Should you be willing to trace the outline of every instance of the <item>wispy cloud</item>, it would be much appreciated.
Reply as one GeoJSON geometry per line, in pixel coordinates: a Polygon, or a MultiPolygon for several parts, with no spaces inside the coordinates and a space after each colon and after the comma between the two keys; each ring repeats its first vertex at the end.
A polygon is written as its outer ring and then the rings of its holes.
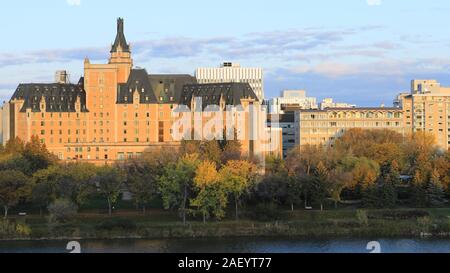
{"type": "MultiPolygon", "coordinates": [[[[144,40],[132,42],[132,49],[136,59],[161,58],[182,58],[198,56],[213,55],[219,58],[233,58],[246,59],[263,55],[267,58],[299,54],[323,47],[333,46],[349,37],[365,31],[371,31],[373,27],[364,27],[360,28],[336,29],[309,28],[266,32],[250,33],[241,37],[217,37],[205,38],[171,37],[154,40],[144,40]]],[[[81,60],[87,57],[94,60],[107,58],[108,49],[104,47],[95,48],[90,47],[84,48],[44,50],[20,53],[0,53],[0,66],[20,65],[31,63],[65,62],[72,60],[81,60]]]]}
{"type": "Polygon", "coordinates": [[[380,6],[382,4],[382,0],[366,0],[367,4],[370,6],[380,6]]]}
{"type": "Polygon", "coordinates": [[[81,0],[66,0],[67,4],[70,6],[80,6],[81,4],[81,0]]]}

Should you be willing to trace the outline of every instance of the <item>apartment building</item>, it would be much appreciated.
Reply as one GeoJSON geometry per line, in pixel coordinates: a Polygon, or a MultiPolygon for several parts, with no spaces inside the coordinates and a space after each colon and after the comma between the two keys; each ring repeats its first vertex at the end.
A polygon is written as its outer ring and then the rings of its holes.
{"type": "Polygon", "coordinates": [[[398,105],[405,111],[405,125],[408,129],[409,132],[427,132],[433,135],[438,146],[445,150],[450,150],[450,87],[443,87],[435,80],[413,80],[411,83],[411,94],[406,94],[402,93],[397,97],[398,105]]]}
{"type": "Polygon", "coordinates": [[[373,129],[388,129],[393,130],[403,135],[406,130],[404,125],[405,117],[402,109],[396,108],[386,108],[378,107],[376,108],[328,108],[321,110],[302,110],[295,112],[295,145],[330,145],[348,129],[352,128],[373,129]]]}

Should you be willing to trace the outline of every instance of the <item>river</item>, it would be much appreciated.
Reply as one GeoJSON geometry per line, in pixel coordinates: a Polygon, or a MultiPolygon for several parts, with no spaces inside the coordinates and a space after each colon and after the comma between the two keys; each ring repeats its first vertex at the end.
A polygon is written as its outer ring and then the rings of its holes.
{"type": "MultiPolygon", "coordinates": [[[[163,239],[159,240],[135,239],[93,240],[80,240],[81,252],[88,253],[166,253],[174,252],[183,253],[193,252],[222,253],[238,253],[242,252],[249,253],[368,253],[367,244],[375,239],[315,239],[293,238],[208,238],[206,239],[163,239]]],[[[391,238],[375,240],[379,243],[381,253],[450,253],[450,239],[410,239],[391,238]]],[[[69,252],[66,248],[68,241],[49,240],[51,241],[0,241],[0,253],[60,253],[69,252]]]]}

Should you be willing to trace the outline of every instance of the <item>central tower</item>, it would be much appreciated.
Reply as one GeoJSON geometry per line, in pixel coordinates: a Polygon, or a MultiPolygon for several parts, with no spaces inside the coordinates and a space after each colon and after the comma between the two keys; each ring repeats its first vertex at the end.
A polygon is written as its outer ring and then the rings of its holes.
{"type": "Polygon", "coordinates": [[[117,18],[117,32],[115,40],[111,47],[111,52],[110,50],[111,55],[109,60],[109,64],[116,64],[118,69],[118,79],[117,79],[119,83],[123,83],[127,81],[128,77],[133,65],[133,61],[131,57],[130,45],[127,43],[124,32],[124,20],[121,18],[117,18]]]}

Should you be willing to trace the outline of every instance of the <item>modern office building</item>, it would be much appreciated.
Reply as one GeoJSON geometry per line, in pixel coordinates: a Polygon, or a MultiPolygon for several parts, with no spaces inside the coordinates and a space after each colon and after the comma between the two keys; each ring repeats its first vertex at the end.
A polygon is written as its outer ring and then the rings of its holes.
{"type": "Polygon", "coordinates": [[[241,67],[239,63],[225,62],[219,67],[213,68],[197,68],[195,72],[195,76],[198,83],[202,84],[209,83],[221,83],[228,82],[245,83],[249,83],[257,97],[261,102],[264,100],[263,75],[263,69],[261,68],[241,67]]]}
{"type": "Polygon", "coordinates": [[[282,136],[282,154],[283,158],[286,158],[290,150],[296,146],[295,137],[296,132],[295,127],[295,112],[289,112],[281,114],[268,114],[268,123],[267,127],[276,127],[281,129],[282,136]],[[271,123],[274,122],[274,124],[271,123]]]}
{"type": "MultiPolygon", "coordinates": [[[[149,75],[145,69],[133,68],[131,49],[125,38],[123,20],[118,18],[116,38],[111,48],[109,61],[105,64],[93,64],[86,58],[84,62],[84,76],[75,84],[68,83],[66,71],[58,72],[55,83],[35,83],[19,84],[10,100],[1,107],[1,138],[3,145],[10,139],[17,137],[28,142],[32,136],[37,136],[48,149],[63,160],[87,161],[101,164],[138,156],[150,148],[169,146],[177,147],[180,143],[180,139],[174,139],[173,125],[178,121],[179,115],[174,110],[179,106],[186,105],[189,112],[202,111],[209,105],[216,105],[223,120],[227,120],[226,126],[215,131],[231,130],[241,135],[242,153],[252,156],[264,156],[266,147],[263,142],[271,141],[272,137],[261,139],[252,132],[267,132],[265,125],[266,117],[259,118],[262,122],[262,127],[256,122],[259,116],[233,109],[228,111],[228,106],[238,106],[242,108],[252,106],[257,108],[262,104],[247,81],[223,82],[199,84],[194,76],[186,75],[149,75]]],[[[262,72],[257,70],[249,70],[247,79],[259,79],[262,87],[262,72]]],[[[189,128],[187,135],[205,137],[206,131],[189,128]]],[[[200,117],[206,125],[213,117],[200,117]]],[[[197,116],[193,114],[187,125],[194,123],[197,116]]],[[[282,147],[276,143],[270,143],[269,147],[282,147]]],[[[278,135],[280,131],[268,129],[278,135]]]]}
{"type": "Polygon", "coordinates": [[[287,112],[304,109],[316,109],[318,108],[315,97],[306,97],[306,90],[284,90],[280,97],[273,98],[267,101],[268,111],[271,114],[283,114],[287,112]]]}
{"type": "Polygon", "coordinates": [[[434,135],[436,143],[443,149],[448,150],[450,149],[450,87],[443,87],[435,80],[413,80],[411,83],[411,94],[406,94],[402,93],[397,98],[399,107],[401,106],[405,114],[405,125],[410,132],[427,132],[434,135]]]}

